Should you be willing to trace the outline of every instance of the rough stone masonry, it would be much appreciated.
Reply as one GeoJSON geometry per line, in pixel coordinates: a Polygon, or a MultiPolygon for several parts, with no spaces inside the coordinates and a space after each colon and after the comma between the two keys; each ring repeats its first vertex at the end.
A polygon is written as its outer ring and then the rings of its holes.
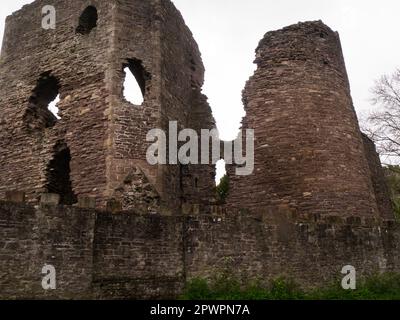
{"type": "Polygon", "coordinates": [[[301,23],[266,34],[256,50],[257,69],[246,85],[242,98],[247,112],[242,129],[255,129],[255,172],[247,177],[233,176],[234,166],[227,167],[231,188],[226,203],[216,206],[214,181],[215,167],[210,165],[168,165],[150,166],[146,161],[146,133],[153,128],[167,129],[170,121],[178,121],[179,128],[212,129],[216,126],[206,97],[201,93],[204,77],[204,69],[198,47],[179,12],[169,0],[80,0],[36,0],[7,18],[0,62],[0,165],[0,243],[0,299],[31,298],[90,299],[121,298],[175,298],[181,293],[187,280],[197,276],[208,277],[220,271],[229,271],[244,279],[260,278],[265,280],[282,275],[292,277],[306,287],[323,285],[338,277],[343,266],[352,264],[361,276],[376,272],[399,271],[400,228],[394,217],[378,154],[373,142],[361,134],[352,102],[339,36],[320,21],[301,23]],[[123,98],[124,70],[127,66],[134,75],[143,93],[143,105],[134,105],[123,98]],[[43,290],[41,268],[46,264],[52,264],[57,272],[57,290],[43,290]],[[56,30],[41,28],[42,8],[53,4],[57,13],[56,30]],[[48,104],[59,95],[59,119],[48,110],[48,104]]]}
{"type": "Polygon", "coordinates": [[[146,142],[146,134],[153,128],[167,129],[170,121],[178,121],[179,128],[210,129],[216,127],[207,100],[201,93],[204,75],[204,69],[197,45],[179,13],[169,1],[122,0],[118,1],[34,1],[7,18],[1,57],[0,75],[1,151],[0,196],[11,190],[25,191],[28,202],[36,202],[42,192],[61,194],[61,203],[71,205],[78,202],[80,197],[93,197],[98,208],[105,208],[109,199],[124,203],[123,210],[135,207],[129,205],[135,199],[151,196],[160,202],[161,207],[178,212],[185,201],[200,203],[212,197],[215,173],[213,166],[150,166],[146,160],[146,152],[150,144],[146,142]],[[132,105],[123,97],[124,67],[130,68],[142,90],[145,102],[140,106],[132,105]],[[46,30],[41,27],[42,9],[44,5],[53,5],[56,10],[57,23],[55,29],[46,30]],[[138,190],[129,193],[132,178],[139,171],[143,176],[138,180],[148,180],[151,190],[138,190]],[[59,121],[48,111],[47,106],[59,94],[59,121]]]}

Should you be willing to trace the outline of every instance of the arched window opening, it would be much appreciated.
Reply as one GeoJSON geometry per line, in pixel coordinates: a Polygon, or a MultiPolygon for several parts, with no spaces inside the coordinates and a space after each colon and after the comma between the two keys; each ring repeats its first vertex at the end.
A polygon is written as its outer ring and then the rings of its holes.
{"type": "Polygon", "coordinates": [[[98,18],[98,14],[97,9],[93,6],[89,6],[84,10],[79,19],[79,24],[76,30],[77,33],[85,35],[90,33],[97,25],[98,18]]]}
{"type": "Polygon", "coordinates": [[[77,198],[72,190],[72,186],[70,178],[70,165],[71,157],[69,148],[63,143],[58,143],[54,149],[54,154],[52,159],[49,163],[47,169],[47,183],[46,187],[48,193],[54,193],[60,195],[60,203],[66,205],[71,205],[77,202],[77,198]]]}
{"type": "Polygon", "coordinates": [[[27,109],[24,116],[24,121],[27,127],[31,129],[40,129],[42,130],[54,126],[59,119],[57,104],[59,100],[59,95],[60,85],[58,79],[51,75],[49,71],[41,75],[34,90],[32,92],[27,109]]]}
{"type": "Polygon", "coordinates": [[[135,59],[129,59],[123,70],[125,75],[124,84],[123,94],[125,99],[129,102],[135,105],[139,105],[139,106],[143,104],[146,91],[146,86],[147,82],[151,78],[149,73],[145,71],[141,60],[135,59]]]}

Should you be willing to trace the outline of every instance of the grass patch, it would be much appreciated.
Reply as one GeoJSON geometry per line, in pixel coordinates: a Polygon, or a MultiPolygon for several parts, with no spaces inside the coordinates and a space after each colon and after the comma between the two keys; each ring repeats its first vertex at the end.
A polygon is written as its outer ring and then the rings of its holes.
{"type": "Polygon", "coordinates": [[[205,279],[199,278],[193,279],[187,284],[186,289],[181,299],[186,300],[400,300],[400,274],[386,273],[387,274],[375,275],[358,282],[357,290],[344,290],[341,286],[340,281],[322,288],[306,291],[301,289],[299,285],[292,280],[283,278],[274,279],[266,285],[257,280],[252,281],[244,285],[235,277],[224,274],[220,275],[209,281],[205,279]]]}

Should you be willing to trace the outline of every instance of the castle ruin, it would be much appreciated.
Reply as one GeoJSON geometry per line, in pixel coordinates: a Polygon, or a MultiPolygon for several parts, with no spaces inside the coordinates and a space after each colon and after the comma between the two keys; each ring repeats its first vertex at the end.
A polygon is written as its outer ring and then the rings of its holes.
{"type": "Polygon", "coordinates": [[[268,32],[257,48],[255,62],[259,68],[246,84],[243,96],[243,100],[247,114],[243,121],[243,129],[251,128],[255,130],[255,172],[247,177],[238,177],[230,170],[231,191],[228,202],[231,208],[246,208],[256,212],[268,207],[281,207],[299,214],[310,213],[321,215],[360,216],[379,217],[393,219],[393,214],[379,158],[371,141],[361,133],[350,93],[350,88],[338,33],[334,32],[321,21],[296,24],[277,31],[268,32]]]}
{"type": "Polygon", "coordinates": [[[109,200],[122,203],[122,209],[138,208],[138,203],[147,197],[149,206],[143,203],[143,211],[155,205],[176,211],[187,201],[198,203],[212,196],[215,175],[213,166],[150,166],[146,160],[146,152],[150,144],[146,140],[146,135],[152,128],[168,129],[169,121],[177,121],[179,128],[210,129],[216,127],[206,98],[201,93],[204,76],[204,70],[198,47],[180,15],[169,1],[37,1],[24,7],[7,19],[1,56],[1,102],[1,152],[0,195],[5,196],[6,191],[16,190],[25,192],[28,202],[36,202],[42,193],[60,194],[62,204],[72,205],[79,202],[79,198],[95,198],[97,208],[105,208],[109,200]],[[143,104],[137,107],[125,100],[123,95],[124,67],[129,67],[140,85],[144,98],[143,104]],[[54,30],[41,28],[43,6],[53,4],[57,13],[57,25],[54,30]],[[59,93],[59,120],[46,107],[59,93]],[[140,192],[130,195],[138,182],[148,185],[140,192]]]}
{"type": "Polygon", "coordinates": [[[243,95],[246,114],[241,128],[255,130],[255,170],[251,176],[236,176],[234,164],[227,167],[231,190],[225,204],[217,204],[215,198],[215,168],[211,165],[149,165],[146,160],[146,134],[155,127],[168,131],[169,121],[177,121],[179,129],[191,128],[197,131],[216,128],[208,100],[201,92],[204,79],[204,68],[198,47],[179,12],[169,0],[48,0],[36,0],[7,18],[0,62],[0,196],[0,282],[0,298],[169,298],[178,296],[188,279],[199,276],[207,277],[226,268],[243,278],[260,277],[267,279],[281,275],[293,277],[305,286],[323,285],[336,277],[344,265],[352,264],[363,276],[374,272],[399,271],[400,228],[394,217],[378,154],[372,141],[361,133],[350,93],[350,88],[338,34],[319,21],[300,23],[265,34],[256,51],[257,70],[247,83],[243,95]],[[123,98],[124,68],[129,68],[139,84],[144,100],[141,105],[134,105],[123,98]],[[41,269],[44,264],[55,265],[58,277],[58,290],[44,291],[41,285],[41,269]],[[46,4],[57,8],[57,28],[46,30],[41,27],[42,9],[46,4]],[[59,119],[47,109],[47,104],[59,95],[59,119]]]}

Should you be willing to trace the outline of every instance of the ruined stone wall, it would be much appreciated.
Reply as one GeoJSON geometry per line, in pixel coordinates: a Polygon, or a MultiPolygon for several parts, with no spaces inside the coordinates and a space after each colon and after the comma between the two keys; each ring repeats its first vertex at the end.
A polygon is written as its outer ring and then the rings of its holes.
{"type": "MultiPolygon", "coordinates": [[[[150,166],[146,160],[146,152],[151,143],[146,142],[146,135],[151,129],[160,128],[168,134],[170,121],[178,121],[178,130],[191,128],[193,123],[200,128],[215,126],[210,107],[206,101],[201,103],[192,97],[200,95],[204,74],[204,69],[197,44],[179,12],[169,0],[150,1],[126,0],[117,2],[114,14],[114,27],[111,71],[112,95],[111,125],[110,156],[107,162],[109,176],[108,193],[122,202],[124,209],[135,209],[135,202],[141,196],[147,198],[148,192],[132,191],[125,191],[131,187],[125,183],[126,178],[138,170],[142,171],[151,186],[151,192],[162,207],[178,210],[187,197],[198,202],[198,198],[210,197],[212,191],[214,167],[191,167],[189,176],[184,172],[188,171],[180,165],[150,166]],[[144,70],[145,85],[144,102],[141,106],[135,106],[125,100],[122,95],[124,75],[123,68],[133,59],[140,62],[144,70]],[[196,175],[200,177],[202,188],[195,188],[196,175]],[[212,186],[206,193],[205,186],[212,186]],[[208,174],[204,175],[202,170],[207,170],[208,174]],[[194,109],[202,109],[195,113],[194,109]],[[201,113],[205,115],[197,117],[201,113]],[[131,201],[125,200],[131,197],[131,201]],[[130,201],[132,205],[126,205],[130,201]]],[[[149,199],[149,206],[156,201],[149,199]]]]}
{"type": "Polygon", "coordinates": [[[174,297],[182,290],[184,273],[183,262],[182,222],[180,218],[168,217],[101,213],[80,208],[45,206],[35,209],[33,207],[1,202],[0,207],[0,228],[2,236],[0,243],[0,299],[28,298],[57,298],[68,299],[101,298],[141,298],[161,296],[166,297],[174,297]],[[57,273],[57,290],[44,292],[42,288],[42,267],[46,264],[54,265],[57,273]]]}
{"type": "MultiPolygon", "coordinates": [[[[215,128],[215,122],[206,97],[201,94],[201,90],[204,80],[204,68],[200,52],[191,32],[185,24],[181,15],[169,1],[160,1],[163,5],[160,14],[162,26],[161,37],[161,50],[163,54],[162,73],[163,84],[162,97],[162,112],[161,119],[163,128],[168,128],[168,121],[174,120],[178,121],[178,131],[187,128],[194,129],[200,134],[200,129],[210,129],[215,128]]],[[[213,195],[215,171],[215,167],[196,165],[192,166],[178,165],[171,165],[163,168],[164,175],[163,186],[167,197],[175,197],[179,195],[180,199],[171,199],[179,208],[182,203],[190,201],[194,203],[204,202],[213,195]]],[[[180,141],[179,146],[185,143],[180,141]]]]}
{"type": "Polygon", "coordinates": [[[230,176],[231,185],[228,207],[243,208],[257,212],[269,206],[282,207],[300,214],[311,213],[325,215],[362,216],[379,216],[368,165],[364,152],[363,142],[356,115],[353,106],[339,36],[321,22],[307,22],[290,26],[280,30],[267,33],[256,50],[256,61],[258,68],[247,84],[243,94],[246,115],[243,121],[243,129],[255,129],[255,172],[250,176],[244,177],[230,176]]]}
{"type": "Polygon", "coordinates": [[[185,268],[183,259],[184,251],[183,235],[182,230],[183,222],[180,217],[168,217],[157,215],[139,215],[121,214],[111,215],[106,213],[98,215],[96,221],[93,264],[93,294],[99,298],[111,297],[118,298],[132,298],[139,299],[155,297],[173,298],[183,289],[185,276],[185,268]]]}
{"type": "Polygon", "coordinates": [[[80,299],[88,296],[93,276],[93,248],[95,212],[83,209],[75,209],[71,207],[60,208],[43,206],[37,211],[32,206],[24,205],[18,205],[0,202],[0,227],[2,236],[0,242],[1,251],[0,268],[0,298],[12,299],[17,298],[21,299],[44,298],[52,296],[51,292],[43,292],[41,283],[43,266],[47,264],[53,265],[57,271],[58,286],[60,290],[59,297],[80,299]]]}
{"type": "Polygon", "coordinates": [[[0,194],[4,196],[5,191],[14,189],[26,191],[29,200],[35,200],[41,192],[46,192],[48,180],[49,163],[55,156],[56,145],[64,144],[70,153],[70,180],[75,195],[96,196],[100,205],[103,201],[106,185],[106,150],[108,119],[106,113],[109,106],[106,75],[108,71],[111,24],[111,10],[112,2],[102,1],[63,1],[59,0],[43,1],[39,0],[25,6],[20,10],[7,18],[0,64],[0,161],[1,165],[0,180],[0,194]],[[43,116],[34,113],[47,108],[37,104],[51,99],[45,96],[50,91],[45,85],[41,93],[35,93],[39,80],[46,82],[50,78],[58,82],[60,98],[59,106],[61,119],[53,126],[43,123],[43,116]],[[80,15],[89,4],[96,5],[99,15],[97,26],[88,34],[83,35],[76,32],[80,15]],[[55,30],[44,30],[41,26],[43,5],[54,5],[57,9],[57,24],[55,30]]]}
{"type": "Polygon", "coordinates": [[[113,214],[78,208],[46,206],[35,208],[26,205],[1,202],[0,207],[0,299],[25,298],[89,299],[174,298],[181,293],[186,281],[194,277],[211,277],[219,272],[230,272],[245,280],[257,278],[264,281],[281,276],[292,277],[306,287],[322,286],[331,282],[341,276],[340,272],[343,266],[350,264],[357,269],[359,277],[376,272],[394,271],[399,272],[400,227],[393,221],[380,222],[376,219],[353,217],[332,217],[322,218],[312,215],[296,220],[277,211],[254,215],[229,213],[225,215],[196,215],[184,216],[138,215],[128,212],[113,214]],[[41,286],[42,275],[41,271],[44,264],[52,264],[57,270],[57,290],[44,291],[41,286]]]}
{"type": "Polygon", "coordinates": [[[108,163],[109,177],[108,192],[110,197],[115,197],[119,200],[122,200],[117,190],[124,187],[124,181],[127,176],[135,172],[137,168],[141,169],[153,186],[155,192],[159,192],[157,167],[150,167],[146,161],[146,150],[150,144],[146,142],[146,135],[150,129],[160,127],[160,102],[161,78],[160,69],[161,59],[160,48],[159,23],[155,18],[156,12],[155,1],[124,0],[115,2],[113,13],[112,47],[110,51],[110,76],[109,83],[112,94],[110,98],[112,106],[110,110],[110,146],[108,163]],[[144,78],[144,101],[142,105],[134,105],[126,100],[123,94],[125,75],[124,70],[132,61],[136,61],[137,65],[143,69],[137,72],[138,78],[144,78]]]}
{"type": "MultiPolygon", "coordinates": [[[[257,49],[257,71],[247,84],[243,97],[247,114],[243,122],[243,129],[256,129],[255,173],[247,177],[234,177],[230,168],[231,188],[225,214],[207,215],[224,210],[208,206],[214,195],[214,167],[174,165],[151,167],[147,164],[145,136],[151,128],[168,129],[169,121],[178,121],[178,129],[191,128],[197,130],[214,128],[215,124],[207,99],[201,92],[205,74],[198,47],[176,8],[167,0],[70,1],[62,0],[44,1],[38,0],[8,17],[0,63],[0,199],[10,190],[26,191],[28,202],[34,202],[42,192],[62,193],[62,203],[91,204],[91,197],[96,198],[98,208],[109,208],[109,213],[69,206],[29,205],[0,202],[0,298],[169,298],[178,296],[188,279],[228,271],[244,278],[261,278],[265,280],[282,275],[293,277],[305,286],[322,286],[337,277],[343,265],[352,264],[362,276],[377,271],[399,271],[400,228],[390,215],[378,158],[371,144],[362,140],[352,102],[338,35],[320,22],[302,23],[266,35],[257,49]],[[123,98],[124,69],[129,66],[143,89],[144,101],[141,106],[133,105],[123,98]],[[44,264],[55,265],[57,272],[57,290],[44,292],[41,286],[41,270],[44,264]],[[40,27],[43,5],[57,7],[57,30],[44,30],[40,27]],[[57,121],[46,111],[45,104],[60,92],[61,98],[59,105],[61,119],[57,121]],[[89,30],[81,15],[89,5],[95,6],[98,18],[95,28],[89,30]],[[190,209],[181,210],[182,204],[190,209]]],[[[22,193],[8,193],[9,198],[23,202],[22,193]]]]}
{"type": "MultiPolygon", "coordinates": [[[[201,205],[205,208],[215,201],[215,193],[216,189],[215,180],[216,171],[215,167],[212,163],[212,158],[211,154],[212,150],[211,138],[209,144],[209,148],[210,152],[209,157],[209,165],[201,164],[195,165],[191,164],[183,167],[182,178],[182,189],[184,190],[183,201],[187,204],[196,204],[201,205]]],[[[199,160],[200,162],[202,144],[201,131],[203,129],[211,130],[216,129],[216,124],[206,97],[198,90],[192,90],[192,106],[187,127],[197,131],[198,135],[198,152],[199,160]]]]}
{"type": "Polygon", "coordinates": [[[394,219],[394,209],[392,205],[391,198],[388,185],[385,178],[384,170],[383,170],[379,155],[376,150],[376,147],[373,141],[364,134],[362,134],[366,156],[369,166],[373,185],[377,202],[378,208],[381,216],[386,219],[394,219]]]}
{"type": "MultiPolygon", "coordinates": [[[[197,99],[193,100],[193,93],[200,95],[204,71],[198,47],[180,14],[170,1],[163,0],[77,1],[55,0],[48,2],[38,0],[8,17],[1,59],[0,144],[2,171],[0,175],[0,196],[9,190],[25,191],[32,202],[43,192],[68,193],[68,204],[76,203],[78,197],[91,196],[97,198],[97,207],[105,207],[107,200],[112,199],[121,202],[123,209],[133,209],[132,203],[140,196],[149,198],[149,208],[156,203],[176,210],[180,208],[183,198],[182,168],[178,165],[164,166],[150,166],[146,160],[146,152],[150,144],[146,142],[146,134],[152,129],[159,128],[167,131],[169,121],[178,121],[180,129],[188,127],[193,108],[203,107],[204,116],[194,120],[199,127],[207,126],[213,122],[211,111],[206,101],[200,104],[197,99]],[[143,91],[144,103],[138,106],[126,101],[123,95],[123,89],[126,66],[131,69],[143,91]],[[56,30],[45,30],[41,28],[43,5],[54,5],[57,16],[56,30]],[[61,120],[57,121],[47,110],[47,104],[57,93],[61,93],[60,110],[61,120]],[[138,170],[142,173],[150,190],[142,191],[126,182],[138,170]],[[86,25],[79,26],[87,8],[97,11],[97,25],[90,31],[86,25]],[[65,154],[67,167],[58,168],[58,152],[65,154]],[[65,181],[66,187],[59,187],[53,175],[57,173],[68,173],[57,180],[65,181]],[[55,162],[56,168],[48,167],[55,162]]],[[[209,175],[203,175],[200,167],[191,170],[201,177],[204,186],[213,184],[213,167],[207,167],[209,175]]],[[[187,189],[192,198],[196,197],[197,190],[194,186],[187,189]]]]}
{"type": "Polygon", "coordinates": [[[378,224],[372,219],[348,218],[336,217],[322,218],[311,215],[302,220],[293,219],[278,211],[270,211],[267,219],[265,214],[250,215],[229,213],[225,216],[215,217],[211,216],[191,217],[186,226],[188,234],[186,247],[191,248],[186,257],[188,278],[208,276],[212,278],[216,272],[227,272],[243,279],[260,279],[265,280],[280,277],[292,278],[306,288],[323,286],[339,278],[341,269],[346,265],[353,265],[361,277],[377,272],[398,272],[399,257],[396,251],[399,247],[399,225],[391,221],[378,224]]]}

